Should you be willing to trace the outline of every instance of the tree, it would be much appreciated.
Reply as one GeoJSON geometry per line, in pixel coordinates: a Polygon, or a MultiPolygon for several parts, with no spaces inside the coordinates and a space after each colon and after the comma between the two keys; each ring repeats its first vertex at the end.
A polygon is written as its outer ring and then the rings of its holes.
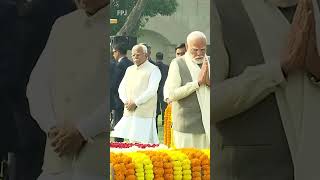
{"type": "Polygon", "coordinates": [[[150,17],[153,17],[157,15],[168,16],[172,15],[176,10],[178,4],[177,4],[176,0],[112,0],[112,11],[111,18],[115,18],[118,19],[118,24],[112,26],[112,30],[111,35],[124,35],[137,36],[141,28],[143,28],[148,21],[150,17]],[[123,10],[126,9],[127,11],[123,16],[119,15],[119,10],[123,10]]]}

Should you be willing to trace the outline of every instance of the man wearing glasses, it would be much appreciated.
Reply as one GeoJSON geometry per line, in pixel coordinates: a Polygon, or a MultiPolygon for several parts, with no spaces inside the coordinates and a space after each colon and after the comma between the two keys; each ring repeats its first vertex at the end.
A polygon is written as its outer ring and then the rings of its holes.
{"type": "Polygon", "coordinates": [[[178,57],[173,60],[170,65],[167,79],[164,88],[164,97],[167,102],[172,102],[172,112],[174,135],[174,141],[177,148],[186,148],[190,147],[201,148],[209,148],[210,144],[210,83],[209,64],[209,60],[206,54],[206,48],[207,42],[206,37],[202,32],[194,31],[188,35],[186,46],[187,51],[184,56],[178,57]]]}

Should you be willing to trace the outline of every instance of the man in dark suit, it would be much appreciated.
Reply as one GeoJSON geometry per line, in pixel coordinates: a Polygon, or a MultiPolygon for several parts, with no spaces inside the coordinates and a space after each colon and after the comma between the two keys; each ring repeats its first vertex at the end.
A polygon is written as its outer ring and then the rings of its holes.
{"type": "Polygon", "coordinates": [[[29,1],[23,0],[2,0],[0,3],[0,23],[3,27],[0,30],[0,73],[0,82],[1,86],[0,91],[0,109],[1,113],[0,136],[0,154],[2,159],[8,156],[8,152],[13,152],[15,158],[11,159],[13,164],[15,164],[15,169],[14,174],[10,174],[10,179],[35,179],[40,175],[42,165],[45,141],[45,135],[30,115],[26,93],[26,87],[31,71],[45,44],[49,34],[52,25],[56,18],[69,12],[76,8],[72,2],[60,0],[56,1],[40,0],[33,0],[29,1]]]}
{"type": "MultiPolygon", "coordinates": [[[[157,118],[161,113],[162,117],[162,125],[164,121],[164,112],[166,108],[167,104],[164,101],[163,89],[165,82],[167,78],[169,66],[163,63],[163,53],[161,52],[157,52],[156,55],[156,64],[159,68],[161,73],[161,79],[159,84],[157,101],[157,118]]],[[[157,126],[158,128],[158,125],[157,126]]]]}
{"type": "MultiPolygon", "coordinates": [[[[117,65],[116,62],[113,57],[110,60],[109,72],[110,74],[109,78],[110,86],[110,102],[109,100],[110,106],[110,110],[109,108],[110,114],[115,108],[115,102],[114,95],[117,90],[115,83],[116,82],[115,79],[115,70],[117,65]]],[[[111,113],[110,115],[112,115],[111,113]]],[[[112,118],[113,120],[113,117],[112,118]]]]}
{"type": "MultiPolygon", "coordinates": [[[[115,74],[114,91],[115,89],[114,96],[114,107],[115,111],[113,127],[117,124],[123,115],[124,105],[119,96],[118,89],[121,82],[125,74],[126,70],[129,66],[133,65],[133,62],[128,59],[127,56],[127,49],[125,44],[119,43],[120,44],[115,44],[113,47],[113,56],[116,62],[115,70],[115,74]]],[[[116,143],[117,142],[123,142],[123,138],[115,138],[116,143]]]]}

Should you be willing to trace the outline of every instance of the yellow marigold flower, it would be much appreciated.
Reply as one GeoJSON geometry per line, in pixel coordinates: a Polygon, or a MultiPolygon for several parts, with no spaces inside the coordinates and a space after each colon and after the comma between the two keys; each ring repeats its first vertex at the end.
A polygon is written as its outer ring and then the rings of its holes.
{"type": "Polygon", "coordinates": [[[186,164],[181,167],[184,169],[191,169],[191,165],[190,164],[186,164]]]}
{"type": "Polygon", "coordinates": [[[179,167],[183,164],[179,161],[174,161],[173,163],[174,167],[179,167]]]}
{"type": "Polygon", "coordinates": [[[138,169],[142,168],[143,170],[143,165],[144,164],[135,162],[135,168],[138,169]]]}
{"type": "Polygon", "coordinates": [[[183,175],[183,180],[191,180],[192,178],[192,176],[190,175],[185,175],[184,177],[183,175]]]}
{"type": "Polygon", "coordinates": [[[152,164],[148,164],[143,167],[147,170],[153,169],[153,165],[152,164]]]}
{"type": "Polygon", "coordinates": [[[153,174],[153,170],[151,169],[147,170],[145,170],[145,174],[153,174]]]}
{"type": "Polygon", "coordinates": [[[150,164],[152,164],[152,161],[149,159],[144,159],[143,162],[145,165],[150,164]]]}
{"type": "Polygon", "coordinates": [[[144,177],[146,177],[146,179],[153,179],[154,177],[154,175],[152,174],[148,174],[144,177]]]}
{"type": "Polygon", "coordinates": [[[191,175],[191,170],[183,170],[183,174],[184,176],[187,175],[191,175]]]}
{"type": "Polygon", "coordinates": [[[135,175],[139,177],[144,177],[144,172],[136,172],[135,175]]]}

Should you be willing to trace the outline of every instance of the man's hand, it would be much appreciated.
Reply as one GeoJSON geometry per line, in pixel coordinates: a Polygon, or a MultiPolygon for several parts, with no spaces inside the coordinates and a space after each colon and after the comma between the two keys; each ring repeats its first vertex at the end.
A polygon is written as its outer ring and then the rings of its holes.
{"type": "Polygon", "coordinates": [[[52,129],[52,132],[49,132],[49,136],[52,140],[51,146],[53,147],[55,152],[59,154],[60,157],[67,154],[74,154],[79,153],[85,142],[85,140],[78,130],[75,128],[56,128],[52,129]]]}
{"type": "Polygon", "coordinates": [[[126,107],[128,111],[134,111],[137,107],[135,103],[133,103],[135,102],[131,100],[126,104],[125,108],[126,107]]]}
{"type": "Polygon", "coordinates": [[[309,32],[311,27],[312,17],[312,4],[311,0],[300,0],[297,7],[293,20],[291,27],[291,31],[289,33],[288,45],[284,53],[281,64],[283,71],[287,74],[292,71],[299,69],[303,69],[305,66],[305,62],[307,50],[309,36],[309,32]]]}
{"type": "Polygon", "coordinates": [[[206,79],[208,79],[208,63],[206,59],[205,59],[202,65],[198,79],[198,82],[199,86],[206,84],[206,79]]]}
{"type": "Polygon", "coordinates": [[[209,70],[209,66],[207,57],[206,56],[204,62],[203,66],[207,66],[205,68],[207,69],[206,73],[207,71],[205,78],[205,84],[210,87],[211,82],[210,84],[209,70]]]}

